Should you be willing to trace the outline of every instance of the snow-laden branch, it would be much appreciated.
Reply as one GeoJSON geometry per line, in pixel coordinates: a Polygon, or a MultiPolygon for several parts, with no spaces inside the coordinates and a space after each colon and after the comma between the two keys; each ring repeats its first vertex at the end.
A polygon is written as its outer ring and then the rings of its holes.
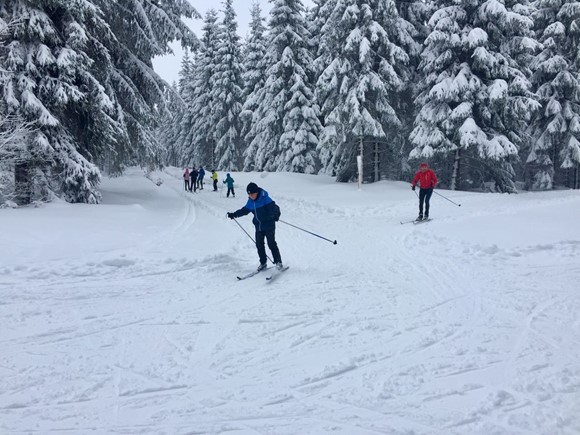
{"type": "Polygon", "coordinates": [[[32,123],[23,121],[21,118],[15,115],[9,115],[5,117],[0,117],[0,157],[4,158],[9,157],[13,154],[16,154],[16,148],[20,148],[24,144],[26,136],[30,134],[35,129],[32,123]]]}

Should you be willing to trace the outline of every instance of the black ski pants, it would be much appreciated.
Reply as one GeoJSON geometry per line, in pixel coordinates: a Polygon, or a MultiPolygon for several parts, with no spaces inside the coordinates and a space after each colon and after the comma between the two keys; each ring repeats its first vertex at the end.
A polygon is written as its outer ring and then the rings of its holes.
{"type": "Polygon", "coordinates": [[[213,190],[216,191],[218,190],[218,180],[214,179],[213,182],[213,190]]]}
{"type": "Polygon", "coordinates": [[[233,187],[228,187],[227,194],[228,199],[231,192],[234,197],[235,197],[235,192],[233,187]]]}
{"type": "Polygon", "coordinates": [[[256,231],[255,238],[256,236],[256,245],[260,261],[260,264],[266,264],[268,259],[266,254],[265,247],[265,238],[267,241],[268,246],[272,254],[274,263],[278,263],[281,262],[281,258],[279,249],[277,243],[275,239],[275,229],[268,231],[256,231]]]}
{"type": "Polygon", "coordinates": [[[423,214],[424,204],[425,202],[425,216],[429,216],[430,200],[433,192],[433,188],[427,188],[425,189],[421,188],[419,194],[419,212],[422,216],[423,214]]]}

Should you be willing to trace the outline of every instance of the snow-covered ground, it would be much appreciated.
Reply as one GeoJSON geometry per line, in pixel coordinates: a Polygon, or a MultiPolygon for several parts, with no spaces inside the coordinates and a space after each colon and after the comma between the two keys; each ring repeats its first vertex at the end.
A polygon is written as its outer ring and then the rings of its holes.
{"type": "MultiPolygon", "coordinates": [[[[400,225],[400,221],[416,217],[418,201],[406,182],[382,182],[357,188],[319,175],[234,173],[238,197],[226,199],[223,192],[183,193],[180,168],[153,175],[165,181],[158,187],[137,170],[103,183],[103,204],[96,206],[53,203],[40,208],[0,209],[0,435],[9,434],[300,434],[580,434],[580,191],[504,195],[440,191],[463,206],[459,208],[434,194],[430,223],[400,225]],[[262,274],[238,283],[235,276],[253,270],[259,262],[251,241],[225,214],[245,204],[244,188],[250,180],[265,188],[281,207],[283,220],[338,242],[337,246],[280,222],[277,236],[283,259],[291,268],[269,284],[262,274]]],[[[250,216],[238,220],[253,235],[250,216]]]]}

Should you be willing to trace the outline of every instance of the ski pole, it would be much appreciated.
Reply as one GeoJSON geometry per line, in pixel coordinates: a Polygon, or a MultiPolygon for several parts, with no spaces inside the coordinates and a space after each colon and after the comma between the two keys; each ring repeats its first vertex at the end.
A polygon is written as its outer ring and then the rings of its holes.
{"type": "Polygon", "coordinates": [[[332,243],[336,246],[337,242],[335,239],[334,241],[304,229],[297,226],[281,220],[278,221],[281,222],[293,227],[310,234],[332,243]]]}
{"type": "Polygon", "coordinates": [[[460,207],[462,205],[460,204],[459,204],[451,200],[443,195],[438,193],[438,192],[434,190],[434,194],[435,193],[448,201],[454,204],[455,205],[460,207]]]}
{"type": "MultiPolygon", "coordinates": [[[[238,219],[234,218],[233,219],[236,223],[249,238],[253,241],[255,245],[257,245],[256,242],[251,236],[241,225],[237,220],[238,219]]],[[[272,259],[267,255],[266,255],[270,262],[274,263],[272,259]]]]}

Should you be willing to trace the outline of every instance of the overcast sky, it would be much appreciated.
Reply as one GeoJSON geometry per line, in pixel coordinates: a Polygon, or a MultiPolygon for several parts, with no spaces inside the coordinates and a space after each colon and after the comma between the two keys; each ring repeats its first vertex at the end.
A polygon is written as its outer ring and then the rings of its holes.
{"type": "MultiPolygon", "coordinates": [[[[178,80],[178,75],[181,65],[181,60],[184,53],[178,42],[170,45],[175,54],[156,58],[153,62],[154,69],[159,75],[170,83],[178,80]]],[[[233,4],[237,15],[238,27],[238,32],[241,37],[245,37],[249,29],[249,25],[251,18],[250,10],[253,2],[257,1],[261,6],[263,16],[267,18],[272,5],[266,0],[234,0],[233,4]]],[[[222,15],[223,0],[189,0],[190,2],[203,17],[209,9],[215,9],[219,11],[220,20],[222,15]]],[[[201,28],[204,20],[192,20],[186,19],[185,22],[194,32],[201,39],[201,28]]],[[[305,6],[312,6],[313,4],[311,0],[301,0],[305,6]]]]}

